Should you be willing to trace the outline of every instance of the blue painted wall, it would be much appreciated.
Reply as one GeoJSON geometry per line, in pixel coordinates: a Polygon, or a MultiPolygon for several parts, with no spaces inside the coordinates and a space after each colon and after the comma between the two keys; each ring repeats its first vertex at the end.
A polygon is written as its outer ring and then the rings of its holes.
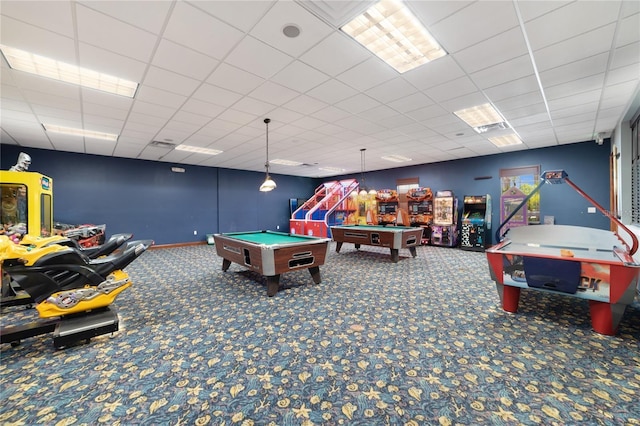
{"type": "MultiPolygon", "coordinates": [[[[500,223],[500,184],[499,169],[540,165],[541,171],[563,169],[568,173],[570,180],[605,209],[609,209],[609,170],[610,140],[605,140],[604,145],[598,145],[592,141],[546,148],[535,149],[459,160],[365,173],[365,182],[367,187],[382,189],[395,189],[397,179],[418,177],[421,186],[430,187],[434,193],[439,190],[452,190],[459,200],[461,214],[463,197],[467,195],[478,195],[489,194],[492,199],[492,236],[500,223]],[[491,176],[490,180],[474,180],[474,177],[491,176]]],[[[610,220],[601,213],[586,213],[591,204],[566,183],[559,185],[545,185],[540,189],[541,203],[541,217],[554,216],[556,224],[584,226],[601,229],[610,229],[610,220]]],[[[346,175],[340,178],[361,178],[357,175],[346,175]]]]}
{"type": "MultiPolygon", "coordinates": [[[[324,179],[316,179],[279,175],[272,175],[279,186],[270,193],[260,193],[258,188],[264,178],[264,173],[184,165],[185,173],[171,173],[171,163],[156,162],[26,148],[13,145],[0,145],[0,168],[6,170],[14,164],[20,152],[25,151],[33,158],[30,169],[52,177],[54,181],[54,220],[66,223],[107,224],[107,235],[123,232],[133,232],[136,238],[152,238],[158,244],[166,244],[202,241],[207,233],[228,232],[265,229],[289,231],[289,198],[310,198],[316,187],[325,181],[346,178],[360,179],[360,174],[324,179]]],[[[365,173],[366,185],[378,189],[395,188],[397,179],[418,177],[421,186],[429,186],[433,191],[449,189],[457,195],[461,204],[463,195],[490,194],[493,200],[493,230],[499,225],[500,169],[536,165],[541,165],[541,170],[564,169],[574,183],[605,208],[609,208],[609,161],[610,145],[608,139],[603,145],[587,142],[466,159],[365,173]],[[487,180],[473,180],[480,176],[492,176],[487,180]]],[[[545,185],[541,190],[541,216],[553,215],[557,223],[609,229],[609,219],[599,213],[587,214],[588,202],[567,185],[558,185],[545,185]]]]}
{"type": "Polygon", "coordinates": [[[269,193],[262,193],[257,190],[264,179],[264,173],[195,166],[177,165],[185,169],[185,173],[173,173],[170,168],[175,164],[26,148],[10,145],[0,145],[0,168],[5,171],[14,165],[20,152],[25,151],[33,158],[29,171],[39,172],[52,178],[54,183],[54,221],[73,224],[107,224],[107,236],[117,233],[134,233],[135,239],[153,239],[156,244],[167,244],[203,241],[207,233],[269,229],[289,232],[289,197],[309,198],[317,187],[313,179],[288,176],[272,175],[278,185],[277,189],[269,193]]]}

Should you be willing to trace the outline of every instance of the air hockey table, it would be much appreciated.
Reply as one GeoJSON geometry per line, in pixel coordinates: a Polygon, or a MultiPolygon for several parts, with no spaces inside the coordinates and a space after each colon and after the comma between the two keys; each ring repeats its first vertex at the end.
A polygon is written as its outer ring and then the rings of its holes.
{"type": "Polygon", "coordinates": [[[540,291],[588,300],[593,330],[603,335],[615,335],[627,306],[633,302],[639,287],[640,264],[633,257],[638,247],[638,241],[634,233],[612,216],[568,179],[568,175],[563,171],[543,172],[541,184],[522,202],[523,206],[543,183],[568,183],[605,215],[609,216],[616,225],[627,233],[632,243],[631,247],[616,232],[572,225],[534,225],[512,228],[503,236],[499,236],[500,229],[510,220],[509,216],[496,231],[496,240],[500,242],[486,251],[491,279],[495,282],[503,309],[508,312],[517,313],[521,289],[540,291]]]}

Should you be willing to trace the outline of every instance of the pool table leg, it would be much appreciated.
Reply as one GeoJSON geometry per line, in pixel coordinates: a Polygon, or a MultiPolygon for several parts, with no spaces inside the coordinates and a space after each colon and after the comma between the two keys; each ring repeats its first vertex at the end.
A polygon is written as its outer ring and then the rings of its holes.
{"type": "Polygon", "coordinates": [[[223,258],[222,269],[222,271],[227,271],[230,266],[232,262],[229,260],[223,258]]]}
{"type": "Polygon", "coordinates": [[[336,252],[339,253],[342,246],[343,242],[336,242],[336,252]]]}
{"type": "Polygon", "coordinates": [[[391,248],[391,259],[393,263],[398,263],[399,259],[399,249],[395,249],[391,248]]]}
{"type": "Polygon", "coordinates": [[[315,284],[319,284],[321,281],[320,270],[319,266],[315,266],[308,269],[310,273],[315,284]]]}
{"type": "Polygon", "coordinates": [[[409,247],[410,252],[413,258],[414,256],[414,259],[417,255],[416,247],[409,247]]]}
{"type": "Polygon", "coordinates": [[[279,287],[279,281],[280,275],[276,275],[272,276],[266,276],[267,288],[267,294],[270,298],[271,297],[278,293],[279,287]]]}

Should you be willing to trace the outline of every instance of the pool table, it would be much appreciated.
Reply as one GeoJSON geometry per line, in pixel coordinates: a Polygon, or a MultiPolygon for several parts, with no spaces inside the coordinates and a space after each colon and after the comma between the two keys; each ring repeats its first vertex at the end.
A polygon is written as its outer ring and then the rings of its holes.
{"type": "Polygon", "coordinates": [[[404,248],[408,248],[412,256],[417,257],[416,248],[421,242],[423,229],[419,227],[387,226],[365,225],[339,225],[335,226],[331,226],[331,232],[333,239],[336,243],[336,252],[340,252],[343,242],[353,243],[358,250],[363,245],[391,248],[391,259],[393,263],[399,262],[399,249],[404,248]]]}
{"type": "Polygon", "coordinates": [[[265,277],[267,285],[267,293],[269,297],[273,296],[278,292],[280,274],[301,269],[308,269],[315,283],[319,284],[321,280],[319,266],[323,265],[327,256],[330,239],[262,230],[258,231],[213,234],[217,254],[223,258],[222,270],[227,271],[232,262],[245,266],[265,277]]]}

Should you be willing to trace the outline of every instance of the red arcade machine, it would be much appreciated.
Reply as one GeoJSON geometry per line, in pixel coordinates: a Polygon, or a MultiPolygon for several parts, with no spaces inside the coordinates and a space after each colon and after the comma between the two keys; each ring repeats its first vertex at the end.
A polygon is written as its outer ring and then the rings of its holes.
{"type": "Polygon", "coordinates": [[[458,244],[458,201],[452,190],[444,190],[442,191],[437,191],[434,200],[434,216],[431,237],[431,245],[454,247],[458,244]]]}

